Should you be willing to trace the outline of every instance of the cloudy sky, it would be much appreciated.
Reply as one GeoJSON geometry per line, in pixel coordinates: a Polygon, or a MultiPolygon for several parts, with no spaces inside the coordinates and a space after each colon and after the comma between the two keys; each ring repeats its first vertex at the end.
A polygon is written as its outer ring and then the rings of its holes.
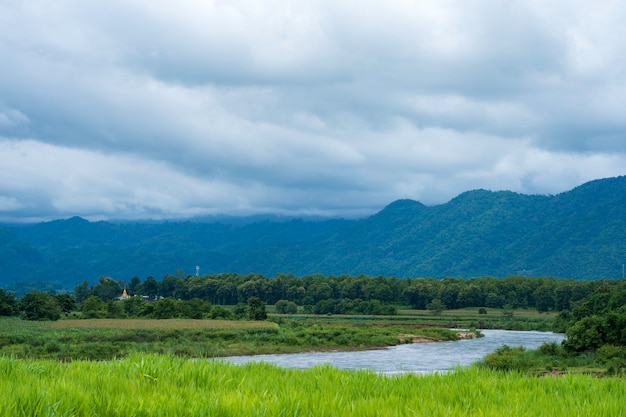
{"type": "Polygon", "coordinates": [[[37,221],[78,215],[91,219],[181,218],[218,213],[240,215],[267,213],[355,217],[371,214],[398,198],[411,198],[431,205],[444,203],[463,191],[480,188],[535,194],[557,194],[593,179],[626,175],[626,2],[615,0],[482,0],[352,1],[336,0],[198,1],[133,0],[1,0],[0,5],[0,221],[37,221]]]}

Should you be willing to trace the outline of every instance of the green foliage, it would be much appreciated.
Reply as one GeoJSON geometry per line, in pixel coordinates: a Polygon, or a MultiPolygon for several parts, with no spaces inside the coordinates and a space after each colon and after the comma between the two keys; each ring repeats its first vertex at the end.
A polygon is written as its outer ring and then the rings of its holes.
{"type": "Polygon", "coordinates": [[[482,360],[482,364],[490,369],[510,371],[514,370],[519,371],[527,371],[532,365],[525,355],[524,356],[525,350],[522,346],[516,347],[511,347],[504,345],[494,352],[488,355],[482,360]]]}
{"type": "Polygon", "coordinates": [[[246,304],[242,303],[238,303],[238,304],[234,306],[232,311],[234,318],[238,320],[247,319],[249,316],[249,306],[246,304]]]}
{"type": "Polygon", "coordinates": [[[164,298],[153,303],[152,317],[158,319],[166,319],[178,317],[179,313],[178,314],[177,304],[175,300],[168,298],[164,298]]]}
{"type": "Polygon", "coordinates": [[[81,307],[81,311],[84,318],[101,318],[106,316],[106,304],[97,296],[93,295],[84,300],[81,307]]]}
{"type": "Polygon", "coordinates": [[[280,300],[276,302],[274,306],[276,313],[281,314],[296,314],[298,310],[297,306],[294,301],[280,300]]]}
{"type": "Polygon", "coordinates": [[[0,316],[10,316],[15,315],[18,311],[18,306],[17,301],[13,295],[13,294],[2,289],[0,289],[0,316]]]}
{"type": "Polygon", "coordinates": [[[478,314],[483,315],[484,315],[488,314],[487,309],[483,307],[482,307],[478,309],[478,314]]]}
{"type": "Polygon", "coordinates": [[[61,293],[63,294],[58,294],[54,295],[57,304],[63,313],[69,313],[73,311],[77,308],[77,304],[75,300],[70,295],[66,293],[61,293]]]}
{"type": "Polygon", "coordinates": [[[58,320],[61,314],[61,310],[58,305],[55,297],[48,293],[32,292],[27,294],[20,300],[20,308],[22,312],[22,316],[27,320],[58,320]]]}
{"type": "Polygon", "coordinates": [[[426,308],[433,314],[439,316],[443,312],[444,306],[440,299],[436,298],[426,305],[426,308]]]}
{"type": "Polygon", "coordinates": [[[257,297],[250,297],[247,302],[249,308],[248,311],[248,315],[250,320],[267,320],[266,303],[257,297]]]}
{"type": "Polygon", "coordinates": [[[123,288],[121,284],[110,277],[99,277],[98,284],[91,288],[90,293],[91,295],[99,297],[103,301],[105,302],[113,300],[117,298],[122,294],[123,288]]]}
{"type": "Polygon", "coordinates": [[[220,319],[229,320],[233,318],[234,317],[232,311],[222,306],[218,305],[213,307],[212,308],[209,314],[209,318],[214,319],[220,319]]]}

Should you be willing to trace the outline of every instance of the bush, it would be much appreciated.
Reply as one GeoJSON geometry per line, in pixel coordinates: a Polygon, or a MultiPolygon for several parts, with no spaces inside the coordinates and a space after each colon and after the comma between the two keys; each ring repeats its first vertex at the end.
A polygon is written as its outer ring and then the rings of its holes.
{"type": "Polygon", "coordinates": [[[23,317],[27,320],[52,320],[54,321],[59,319],[61,314],[61,310],[58,305],[54,296],[47,293],[37,292],[33,292],[25,294],[21,301],[21,306],[23,317]]]}
{"type": "Polygon", "coordinates": [[[488,367],[495,370],[504,370],[509,371],[513,370],[522,371],[528,370],[531,366],[530,362],[526,359],[525,350],[522,346],[513,348],[506,345],[503,346],[487,356],[483,360],[483,364],[488,367]]]}
{"type": "Polygon", "coordinates": [[[82,313],[84,318],[101,318],[105,317],[106,313],[106,306],[104,302],[100,298],[96,296],[90,296],[83,301],[81,308],[82,313]]]}
{"type": "Polygon", "coordinates": [[[285,300],[279,300],[274,305],[276,313],[281,314],[296,314],[297,312],[297,306],[294,302],[285,300]]]}
{"type": "Polygon", "coordinates": [[[208,316],[212,319],[223,319],[227,320],[233,318],[233,313],[228,309],[222,306],[218,305],[215,305],[211,310],[208,316]]]}

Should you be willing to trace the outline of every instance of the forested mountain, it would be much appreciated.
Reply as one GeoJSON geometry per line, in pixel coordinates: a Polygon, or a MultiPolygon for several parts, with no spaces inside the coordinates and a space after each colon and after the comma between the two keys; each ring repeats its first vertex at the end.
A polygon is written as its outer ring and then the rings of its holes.
{"type": "Polygon", "coordinates": [[[477,190],[464,193],[445,204],[430,207],[411,200],[400,200],[392,203],[377,214],[361,220],[263,220],[245,221],[132,223],[90,222],[77,217],[32,225],[5,225],[0,231],[0,286],[7,287],[19,282],[32,281],[56,282],[69,289],[86,279],[94,283],[99,276],[110,276],[120,280],[129,280],[132,276],[161,278],[165,275],[194,273],[196,264],[201,266],[201,274],[226,272],[259,273],[269,276],[282,272],[299,276],[317,273],[409,277],[458,277],[526,275],[590,279],[622,277],[622,266],[626,261],[626,176],[589,182],[570,191],[554,196],[529,196],[506,191],[500,192],[477,190]]]}

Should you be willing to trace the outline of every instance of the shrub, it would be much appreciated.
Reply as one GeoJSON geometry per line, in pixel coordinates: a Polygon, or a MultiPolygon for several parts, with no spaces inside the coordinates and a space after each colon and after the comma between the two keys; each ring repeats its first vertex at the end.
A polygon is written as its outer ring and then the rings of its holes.
{"type": "Polygon", "coordinates": [[[513,370],[522,371],[530,369],[531,364],[525,357],[525,349],[521,346],[513,348],[507,345],[503,345],[494,352],[486,356],[483,360],[483,364],[492,369],[497,370],[504,370],[509,371],[513,370]]]}
{"type": "Polygon", "coordinates": [[[233,317],[233,312],[228,309],[222,306],[218,305],[215,305],[211,310],[208,316],[212,319],[232,319],[233,317]]]}

